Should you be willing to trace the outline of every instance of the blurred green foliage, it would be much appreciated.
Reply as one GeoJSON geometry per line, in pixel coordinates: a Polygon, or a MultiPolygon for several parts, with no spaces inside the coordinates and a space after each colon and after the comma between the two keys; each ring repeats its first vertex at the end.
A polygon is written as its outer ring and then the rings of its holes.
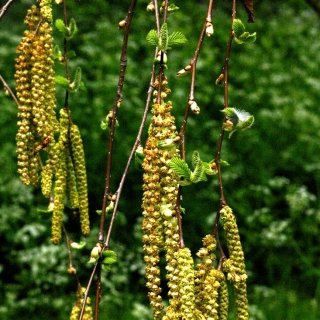
{"type": "MultiPolygon", "coordinates": [[[[232,165],[223,169],[224,186],[227,200],[237,216],[246,258],[251,315],[250,319],[264,320],[274,318],[275,311],[278,319],[315,319],[319,312],[320,290],[320,243],[319,238],[320,216],[319,196],[320,180],[320,116],[319,112],[320,88],[319,68],[320,62],[320,17],[302,1],[290,1],[275,3],[255,3],[255,24],[245,24],[248,31],[257,33],[257,42],[242,46],[233,44],[230,62],[230,106],[246,110],[255,116],[255,125],[249,130],[234,134],[230,140],[225,139],[222,158],[232,165]]],[[[0,92],[0,238],[1,244],[0,267],[0,318],[5,320],[21,318],[36,319],[67,319],[75,300],[76,284],[67,272],[68,265],[67,252],[64,245],[54,247],[50,242],[50,217],[37,213],[37,208],[45,208],[48,204],[38,191],[21,185],[16,172],[15,138],[17,109],[13,101],[0,92]]],[[[86,286],[92,268],[87,263],[91,249],[97,240],[99,217],[94,211],[101,209],[104,186],[108,136],[100,128],[100,123],[111,109],[116,93],[123,32],[118,30],[118,22],[124,18],[131,1],[98,1],[92,5],[85,1],[68,3],[68,16],[75,18],[80,32],[70,42],[70,49],[77,53],[70,66],[72,75],[80,65],[87,91],[71,95],[69,101],[74,121],[81,129],[85,146],[89,185],[91,218],[93,227],[86,249],[75,253],[74,261],[82,285],[86,286]]],[[[112,250],[117,251],[118,261],[109,275],[104,277],[101,313],[107,319],[150,319],[143,276],[144,270],[140,225],[141,221],[142,173],[132,166],[127,177],[113,234],[112,250]]],[[[192,115],[188,123],[186,142],[189,160],[194,150],[199,150],[204,161],[210,161],[214,156],[222,119],[223,89],[214,84],[222,69],[231,20],[229,2],[216,2],[213,16],[214,36],[205,39],[198,63],[195,98],[202,111],[198,116],[192,115]]],[[[154,29],[154,18],[144,10],[149,1],[140,1],[137,6],[132,26],[128,51],[128,64],[122,104],[118,117],[120,125],[116,132],[112,188],[116,189],[137,133],[139,121],[145,104],[154,52],[145,39],[149,30],[154,29]]],[[[181,8],[168,19],[169,29],[183,32],[189,41],[187,45],[175,48],[168,55],[168,77],[175,114],[179,128],[188,99],[189,78],[177,79],[174,75],[191,61],[205,17],[206,10],[205,1],[187,1],[176,4],[181,8]]],[[[210,232],[218,203],[218,191],[216,178],[207,182],[183,189],[184,225],[185,241],[195,254],[204,235],[210,232]]],[[[15,50],[24,29],[23,20],[31,1],[26,0],[13,3],[0,22],[0,73],[13,89],[15,50]]],[[[70,218],[64,222],[75,242],[77,229],[70,218]]],[[[58,104],[61,109],[64,97],[63,89],[58,89],[58,104]]],[[[238,11],[238,18],[246,21],[246,14],[242,6],[238,11]]],[[[55,5],[56,18],[62,18],[62,8],[55,5]]],[[[62,47],[62,38],[56,30],[56,43],[62,47]]],[[[57,74],[64,75],[63,66],[56,65],[57,74]]]]}

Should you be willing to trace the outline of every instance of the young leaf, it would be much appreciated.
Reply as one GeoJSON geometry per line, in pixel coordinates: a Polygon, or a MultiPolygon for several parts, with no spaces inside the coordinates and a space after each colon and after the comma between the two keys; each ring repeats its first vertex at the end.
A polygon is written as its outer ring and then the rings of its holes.
{"type": "Polygon", "coordinates": [[[73,242],[69,245],[74,249],[77,249],[78,250],[82,249],[86,246],[86,242],[84,241],[79,242],[81,243],[73,242]]]}
{"type": "Polygon", "coordinates": [[[156,30],[151,30],[147,35],[146,40],[152,45],[158,46],[159,38],[156,30]]]}
{"type": "Polygon", "coordinates": [[[117,260],[117,256],[115,252],[111,250],[107,250],[102,253],[102,256],[105,258],[102,260],[102,264],[105,264],[110,265],[116,262],[117,260]]]}
{"type": "Polygon", "coordinates": [[[191,171],[189,168],[187,163],[181,159],[176,157],[174,158],[173,158],[169,161],[168,166],[175,171],[178,175],[186,180],[190,180],[191,172],[191,171]]]}
{"type": "Polygon", "coordinates": [[[247,42],[254,42],[256,39],[256,33],[250,34],[249,32],[245,32],[245,27],[241,20],[237,19],[234,19],[233,22],[234,39],[236,43],[241,44],[247,42]]]}
{"type": "Polygon", "coordinates": [[[58,30],[64,34],[64,35],[68,33],[68,29],[65,25],[63,20],[62,19],[58,19],[55,21],[55,25],[58,30]]]}
{"type": "Polygon", "coordinates": [[[192,157],[192,165],[194,169],[196,168],[200,160],[200,156],[198,151],[194,151],[192,157]]]}
{"type": "Polygon", "coordinates": [[[58,84],[66,88],[69,88],[70,82],[66,78],[62,76],[57,75],[56,74],[55,79],[56,84],[58,84]]]}
{"type": "Polygon", "coordinates": [[[207,179],[205,171],[206,168],[205,167],[203,164],[203,162],[199,160],[195,168],[195,170],[191,173],[191,177],[190,178],[191,182],[196,183],[200,182],[201,181],[207,181],[207,179]]]}
{"type": "Polygon", "coordinates": [[[68,40],[72,39],[74,36],[78,31],[78,29],[74,18],[71,18],[69,24],[68,31],[65,35],[65,38],[68,40]]]}
{"type": "Polygon", "coordinates": [[[161,27],[160,31],[160,35],[159,39],[158,48],[159,50],[166,51],[168,48],[168,32],[167,23],[164,23],[161,27]]]}
{"type": "Polygon", "coordinates": [[[226,113],[227,121],[225,124],[224,128],[226,131],[230,131],[229,138],[230,138],[235,131],[240,130],[244,130],[249,128],[253,125],[254,121],[254,117],[247,112],[246,111],[234,108],[225,108],[222,112],[226,113]],[[231,125],[229,124],[231,121],[231,125]]]}
{"type": "Polygon", "coordinates": [[[184,35],[183,33],[178,31],[179,32],[174,32],[169,36],[168,41],[168,46],[184,44],[188,42],[188,41],[184,35]]]}

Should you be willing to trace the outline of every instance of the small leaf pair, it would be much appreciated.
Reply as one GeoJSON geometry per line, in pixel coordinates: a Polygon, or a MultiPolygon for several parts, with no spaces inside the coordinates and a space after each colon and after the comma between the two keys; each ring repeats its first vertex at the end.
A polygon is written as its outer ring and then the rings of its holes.
{"type": "Polygon", "coordinates": [[[225,113],[226,117],[226,121],[224,123],[224,130],[226,131],[230,131],[229,138],[230,138],[235,131],[248,129],[249,128],[253,125],[254,121],[254,116],[243,110],[241,110],[234,108],[225,108],[225,109],[221,111],[221,112],[225,113]]]}
{"type": "Polygon", "coordinates": [[[55,25],[58,30],[63,33],[66,40],[69,40],[73,38],[74,36],[78,31],[78,29],[75,21],[74,18],[71,18],[68,26],[67,27],[62,19],[58,19],[55,21],[55,25]]]}
{"type": "Polygon", "coordinates": [[[146,38],[149,43],[158,47],[159,50],[164,52],[170,49],[172,45],[178,45],[186,43],[187,41],[186,37],[180,32],[173,32],[169,37],[168,32],[167,23],[164,23],[161,28],[160,30],[160,34],[159,36],[156,30],[152,30],[148,33],[146,38]]]}
{"type": "Polygon", "coordinates": [[[70,82],[69,80],[62,76],[57,75],[56,77],[55,75],[55,80],[56,84],[58,84],[64,87],[70,92],[75,92],[79,90],[86,90],[86,89],[83,82],[81,81],[82,73],[81,69],[79,66],[76,71],[75,77],[73,82],[70,82]]]}
{"type": "Polygon", "coordinates": [[[237,19],[234,19],[233,22],[234,40],[237,42],[235,43],[241,44],[250,42],[254,42],[256,39],[256,32],[255,32],[251,34],[250,33],[245,31],[245,27],[241,20],[237,19]]]}
{"type": "Polygon", "coordinates": [[[180,177],[179,185],[186,186],[192,183],[197,183],[201,181],[207,181],[207,175],[213,175],[217,173],[215,161],[213,160],[209,162],[205,162],[201,161],[198,151],[194,151],[192,158],[192,165],[195,171],[191,171],[187,163],[180,158],[174,157],[176,158],[171,159],[169,163],[168,162],[169,167],[173,169],[180,177]]]}

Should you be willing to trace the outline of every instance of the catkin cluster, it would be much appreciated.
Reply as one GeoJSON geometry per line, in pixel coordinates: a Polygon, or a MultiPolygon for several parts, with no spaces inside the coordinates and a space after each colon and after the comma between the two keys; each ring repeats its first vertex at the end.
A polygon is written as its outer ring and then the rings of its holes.
{"type": "Polygon", "coordinates": [[[233,285],[235,294],[235,298],[237,315],[237,319],[245,320],[249,319],[248,310],[248,305],[246,287],[246,282],[247,276],[245,270],[244,254],[240,240],[239,231],[236,223],[236,219],[230,207],[226,206],[220,210],[221,218],[226,235],[228,249],[229,253],[229,257],[223,264],[223,271],[227,273],[227,278],[233,285]]]}
{"type": "Polygon", "coordinates": [[[18,57],[15,62],[15,74],[17,97],[19,102],[18,113],[18,132],[16,137],[17,143],[18,163],[20,178],[23,183],[37,185],[38,181],[38,161],[37,154],[42,149],[46,149],[50,150],[54,144],[49,144],[54,138],[54,133],[58,131],[58,123],[55,113],[55,89],[53,53],[52,22],[52,9],[50,0],[44,0],[38,5],[33,5],[28,11],[25,22],[29,29],[25,33],[17,49],[18,57]]]}
{"type": "MultiPolygon", "coordinates": [[[[79,298],[76,304],[74,305],[70,314],[70,320],[78,320],[80,316],[81,310],[81,306],[83,302],[83,298],[79,298]]],[[[83,316],[82,320],[93,320],[92,310],[90,298],[88,297],[83,316]]],[[[86,289],[86,288],[81,287],[78,293],[78,297],[82,297],[86,289]]]]}
{"type": "MultiPolygon", "coordinates": [[[[164,78],[161,84],[161,103],[154,103],[152,110],[153,115],[148,137],[144,151],[145,157],[142,165],[145,172],[143,178],[144,183],[143,188],[144,192],[142,205],[144,218],[142,224],[142,228],[144,232],[143,238],[145,255],[146,269],[146,274],[149,299],[154,312],[154,319],[161,319],[164,315],[164,306],[162,302],[160,279],[160,269],[158,265],[160,259],[159,254],[160,249],[165,247],[167,252],[166,257],[169,263],[174,263],[173,255],[178,248],[179,237],[175,213],[175,205],[178,189],[177,176],[168,166],[168,161],[173,157],[178,155],[175,143],[168,149],[160,147],[161,142],[167,139],[171,139],[177,135],[174,117],[171,115],[172,103],[163,101],[170,92],[170,90],[167,86],[167,82],[164,78]]],[[[157,77],[154,86],[159,87],[159,79],[157,77]]],[[[171,273],[167,269],[168,275],[171,273]]]]}
{"type": "Polygon", "coordinates": [[[42,186],[42,190],[50,191],[53,175],[55,179],[54,190],[54,206],[52,222],[52,242],[57,245],[61,240],[61,230],[65,197],[67,196],[70,208],[79,210],[82,233],[87,237],[90,231],[88,208],[87,183],[85,164],[85,160],[82,141],[78,127],[74,124],[70,124],[69,114],[66,109],[60,109],[60,134],[59,139],[54,148],[54,158],[49,158],[43,170],[42,186]]]}

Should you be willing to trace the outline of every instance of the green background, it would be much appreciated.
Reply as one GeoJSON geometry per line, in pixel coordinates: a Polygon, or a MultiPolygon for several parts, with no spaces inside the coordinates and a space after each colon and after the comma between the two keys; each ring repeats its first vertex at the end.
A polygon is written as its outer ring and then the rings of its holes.
{"type": "MultiPolygon", "coordinates": [[[[229,139],[225,138],[221,157],[231,164],[222,170],[226,199],[236,214],[246,259],[251,320],[278,319],[318,319],[320,295],[320,244],[319,237],[320,215],[319,201],[320,139],[320,116],[319,112],[320,84],[319,74],[320,56],[320,17],[306,2],[293,0],[282,2],[255,2],[255,24],[246,24],[247,14],[239,1],[237,15],[246,25],[248,31],[257,33],[256,43],[244,45],[233,44],[229,68],[229,106],[246,110],[255,116],[255,125],[249,130],[236,133],[229,139]]],[[[17,108],[12,100],[1,91],[0,99],[0,319],[67,319],[75,299],[76,283],[67,272],[68,265],[67,252],[65,245],[54,246],[50,243],[51,217],[36,211],[49,205],[39,190],[21,185],[17,172],[15,145],[17,108]]],[[[82,285],[86,287],[92,268],[88,263],[91,248],[97,241],[99,218],[95,211],[101,209],[105,180],[108,135],[100,129],[100,123],[112,107],[116,94],[123,31],[118,31],[118,22],[124,18],[131,1],[68,2],[68,15],[77,21],[79,32],[67,45],[78,54],[70,63],[71,74],[80,65],[87,91],[70,95],[69,102],[73,120],[81,129],[86,155],[92,228],[86,249],[74,253],[74,263],[82,285]]],[[[101,305],[101,319],[151,319],[145,287],[141,224],[142,172],[132,165],[126,180],[112,237],[112,248],[120,256],[110,275],[104,275],[101,305]]],[[[215,1],[213,13],[214,35],[204,41],[197,65],[195,98],[202,111],[198,116],[192,114],[188,122],[186,137],[187,156],[190,162],[192,151],[198,150],[203,160],[208,161],[214,158],[223,116],[220,111],[223,107],[223,88],[214,84],[222,69],[231,22],[231,1],[215,1]]],[[[153,15],[145,11],[148,1],[139,1],[135,11],[128,47],[128,63],[123,94],[123,101],[118,115],[119,127],[116,132],[112,179],[112,192],[116,190],[135,139],[147,96],[154,51],[144,40],[148,31],[155,28],[153,15]]],[[[182,31],[189,42],[169,52],[166,74],[172,91],[173,113],[180,128],[188,99],[190,78],[177,79],[175,73],[190,63],[206,16],[206,1],[175,1],[180,10],[168,18],[169,32],[182,31]]],[[[211,231],[219,200],[217,178],[213,177],[207,182],[183,188],[183,207],[187,210],[183,220],[186,245],[195,253],[200,246],[202,237],[211,231]]],[[[31,1],[23,1],[13,3],[0,22],[0,73],[13,90],[15,51],[24,30],[23,20],[31,1]]],[[[78,222],[73,220],[71,212],[67,212],[65,222],[73,241],[80,241],[78,222]]],[[[64,90],[57,88],[58,110],[63,106],[64,90]]],[[[54,4],[55,18],[62,18],[62,7],[54,4]]],[[[55,31],[55,43],[62,48],[62,35],[55,31]]],[[[56,65],[56,74],[64,75],[63,66],[56,65]]],[[[230,319],[236,318],[231,309],[230,319]]],[[[95,296],[93,287],[89,295],[95,296]]]]}

